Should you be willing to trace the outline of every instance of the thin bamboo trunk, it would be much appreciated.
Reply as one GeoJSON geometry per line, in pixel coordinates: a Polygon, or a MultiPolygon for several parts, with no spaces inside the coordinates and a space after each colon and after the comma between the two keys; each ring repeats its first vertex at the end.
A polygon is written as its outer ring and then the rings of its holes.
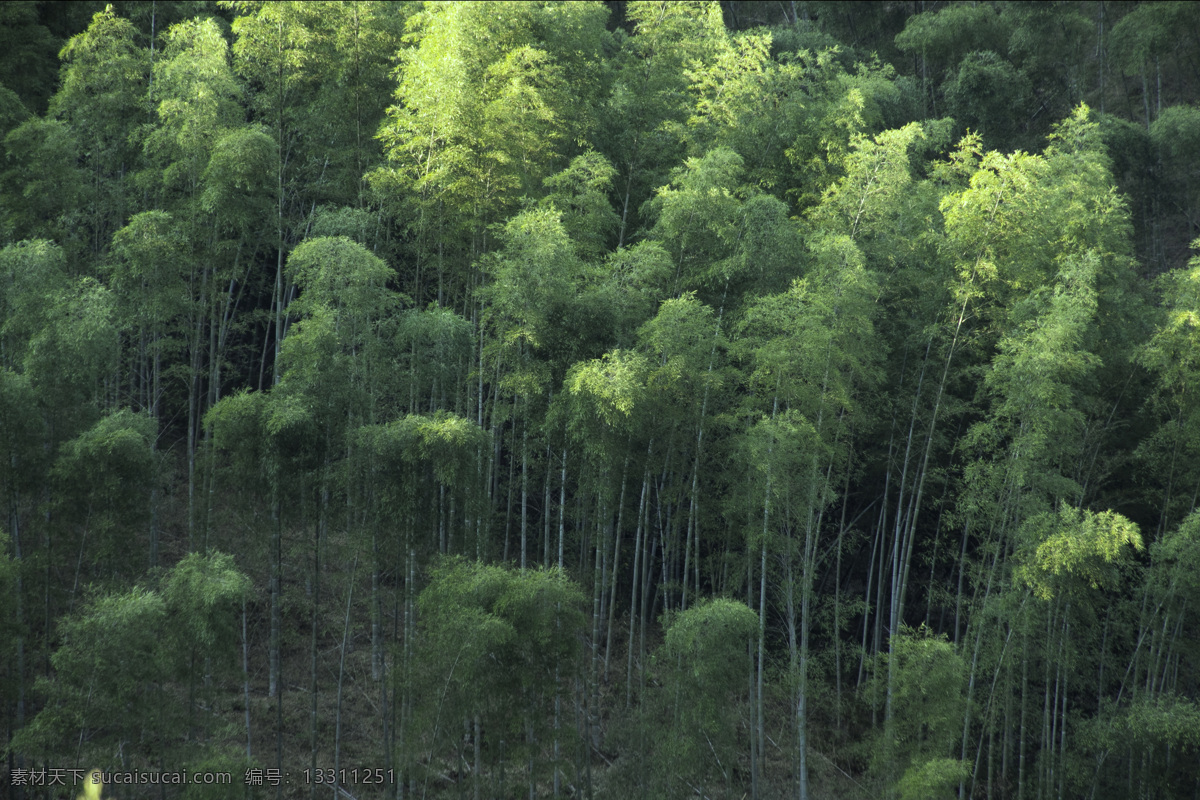
{"type": "Polygon", "coordinates": [[[357,554],[352,567],[344,619],[342,644],[340,648],[335,717],[334,758],[334,770],[335,782],[333,786],[333,800],[338,800],[340,789],[338,782],[341,766],[341,747],[343,694],[346,650],[349,639],[349,626],[357,564],[357,554]]]}
{"type": "MultiPolygon", "coordinates": [[[[520,568],[524,571],[527,567],[528,501],[528,418],[526,418],[523,425],[521,459],[521,512],[520,535],[520,568]]],[[[526,404],[526,417],[528,417],[528,403],[526,404]]]]}
{"type": "MultiPolygon", "coordinates": [[[[643,524],[649,480],[649,466],[647,462],[644,473],[636,527],[635,528],[634,557],[631,585],[631,595],[627,653],[626,708],[632,707],[632,701],[634,638],[636,626],[636,615],[639,581],[641,574],[642,540],[643,524]]],[[[648,451],[652,449],[652,443],[648,451]]]]}
{"type": "Polygon", "coordinates": [[[250,709],[250,694],[249,681],[247,621],[246,599],[243,595],[241,614],[243,688],[244,718],[246,731],[246,756],[248,762],[252,760],[252,735],[250,709]]]}

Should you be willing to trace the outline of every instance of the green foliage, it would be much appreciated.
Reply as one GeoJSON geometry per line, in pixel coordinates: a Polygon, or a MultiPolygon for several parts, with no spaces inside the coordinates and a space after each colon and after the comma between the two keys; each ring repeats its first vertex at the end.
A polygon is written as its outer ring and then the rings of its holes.
{"type": "Polygon", "coordinates": [[[662,797],[684,797],[694,793],[686,784],[701,785],[718,776],[730,787],[737,758],[738,703],[730,701],[744,691],[751,664],[749,644],[758,633],[758,616],[743,603],[723,598],[712,598],[670,616],[663,622],[666,630],[663,644],[653,656],[655,669],[662,683],[657,695],[667,721],[661,734],[655,738],[654,760],[662,766],[660,777],[662,797]]]}
{"type": "Polygon", "coordinates": [[[258,2],[238,4],[235,9],[239,12],[232,25],[235,40],[233,49],[236,69],[244,77],[264,88],[254,95],[256,109],[265,121],[276,126],[277,141],[282,148],[284,132],[281,125],[295,113],[292,107],[295,96],[311,77],[311,64],[306,47],[312,35],[310,27],[316,12],[302,3],[291,2],[279,3],[258,2]]]}
{"type": "Polygon", "coordinates": [[[920,56],[931,63],[934,76],[938,77],[962,61],[969,53],[1004,49],[1005,31],[1002,20],[995,7],[967,4],[953,4],[937,10],[914,15],[908,18],[903,31],[895,37],[895,44],[901,51],[920,56]]]}
{"type": "Polygon", "coordinates": [[[955,797],[959,783],[968,777],[970,772],[969,767],[960,760],[942,757],[931,759],[907,769],[897,784],[897,789],[900,800],[948,800],[955,797]]]}
{"type": "MultiPolygon", "coordinates": [[[[6,531],[0,529],[0,598],[3,598],[7,607],[15,609],[19,601],[18,594],[20,562],[11,555],[12,539],[6,531]]],[[[24,632],[19,629],[15,615],[0,621],[0,652],[4,653],[6,660],[13,659],[16,641],[16,637],[24,632]]],[[[4,697],[9,702],[13,693],[7,680],[0,684],[0,697],[4,697]]]]}
{"type": "Polygon", "coordinates": [[[1008,149],[1021,131],[1021,122],[1027,117],[1032,101],[1032,89],[1027,78],[999,55],[990,51],[969,53],[962,61],[958,69],[943,86],[948,113],[962,126],[969,130],[979,131],[989,143],[1001,149],[1008,149]]]}
{"type": "Polygon", "coordinates": [[[238,123],[242,113],[238,102],[241,92],[230,65],[228,46],[215,21],[210,19],[180,22],[163,33],[164,46],[161,58],[154,65],[154,98],[157,102],[157,125],[146,135],[144,149],[151,159],[161,166],[162,188],[169,194],[195,195],[214,146],[228,130],[238,123]]]}
{"type": "MultiPolygon", "coordinates": [[[[389,163],[371,178],[377,190],[399,190],[402,202],[420,215],[413,225],[420,238],[421,258],[436,251],[440,260],[448,248],[454,254],[462,245],[456,238],[477,236],[482,225],[504,218],[523,194],[536,194],[554,169],[566,143],[581,133],[576,126],[583,118],[571,114],[578,101],[569,94],[563,77],[567,63],[577,77],[584,66],[578,56],[543,47],[539,37],[543,12],[534,4],[476,3],[461,5],[430,5],[409,19],[411,47],[402,50],[396,101],[378,134],[389,163]]],[[[558,16],[575,16],[571,24],[598,33],[604,20],[583,6],[570,15],[556,10],[558,16]]]]}
{"type": "Polygon", "coordinates": [[[688,137],[694,142],[693,149],[703,151],[719,145],[725,145],[756,161],[766,160],[767,154],[754,152],[745,147],[766,132],[753,129],[762,123],[761,103],[774,101],[778,78],[769,54],[773,36],[768,32],[756,31],[733,37],[722,37],[718,40],[716,57],[707,62],[694,62],[685,73],[690,81],[690,90],[697,98],[689,121],[688,137]]]}
{"type": "MultiPolygon", "coordinates": [[[[193,755],[187,766],[189,772],[204,774],[227,774],[232,776],[245,775],[249,769],[261,768],[257,762],[249,759],[244,752],[218,752],[206,757],[193,755]]],[[[228,784],[194,782],[185,785],[180,794],[181,800],[222,800],[229,797],[231,791],[228,784]]]]}
{"type": "Polygon", "coordinates": [[[1180,105],[1165,108],[1150,127],[1151,139],[1160,150],[1166,162],[1164,166],[1164,177],[1168,179],[1183,179],[1190,185],[1194,185],[1195,174],[1195,161],[1200,145],[1200,136],[1197,132],[1197,120],[1200,115],[1200,109],[1192,106],[1180,105]]]}
{"type": "Polygon", "coordinates": [[[489,444],[487,433],[471,421],[443,410],[438,410],[431,417],[423,418],[417,423],[415,432],[417,436],[416,450],[420,457],[431,465],[439,481],[449,486],[465,490],[474,470],[475,457],[479,450],[489,444]]]}
{"type": "MultiPolygon", "coordinates": [[[[271,399],[283,402],[290,420],[307,419],[302,426],[319,425],[326,436],[308,443],[310,456],[328,454],[342,439],[354,418],[369,418],[375,403],[372,391],[376,386],[376,373],[381,371],[391,350],[382,326],[387,316],[399,306],[401,298],[386,286],[392,272],[384,262],[361,245],[345,237],[323,237],[306,240],[289,255],[286,273],[301,292],[289,307],[289,312],[303,316],[292,327],[282,344],[279,363],[280,382],[271,399]]],[[[301,441],[289,434],[290,448],[300,447],[301,441]]]]}
{"type": "Polygon", "coordinates": [[[370,321],[389,311],[395,299],[385,289],[391,273],[386,264],[360,244],[344,237],[323,237],[306,240],[289,255],[287,268],[289,276],[301,290],[301,296],[293,306],[296,313],[311,314],[326,307],[337,313],[339,320],[352,327],[346,334],[350,336],[363,335],[357,328],[357,320],[370,321]]]}
{"type": "Polygon", "coordinates": [[[741,462],[746,468],[745,478],[755,492],[765,491],[773,508],[794,519],[830,499],[823,490],[828,488],[818,480],[812,480],[815,465],[819,465],[827,454],[812,420],[796,409],[787,409],[773,417],[764,416],[756,420],[741,444],[741,462]]]}
{"type": "Polygon", "coordinates": [[[1195,389],[1197,371],[1200,367],[1197,350],[1200,345],[1200,258],[1192,258],[1187,268],[1163,275],[1159,280],[1162,293],[1162,314],[1152,334],[1137,354],[1138,361],[1153,373],[1156,382],[1149,403],[1160,411],[1160,428],[1147,437],[1140,447],[1142,459],[1155,470],[1165,473],[1161,485],[1166,489],[1162,499],[1164,521],[1179,519],[1181,500],[1171,500],[1171,487],[1177,480],[1190,481],[1193,470],[1191,454],[1200,452],[1200,408],[1195,389]]]}
{"type": "Polygon", "coordinates": [[[138,33],[131,23],[117,16],[110,6],[94,16],[87,30],[69,40],[59,56],[64,62],[59,91],[51,98],[48,116],[67,121],[79,142],[81,159],[90,176],[85,218],[90,226],[92,252],[100,252],[113,233],[125,221],[129,174],[138,162],[135,133],[146,118],[145,93],[149,78],[149,53],[138,44],[138,33]]]}
{"type": "Polygon", "coordinates": [[[59,121],[34,118],[20,123],[4,137],[6,159],[0,177],[0,192],[3,199],[0,235],[9,240],[40,237],[67,238],[85,187],[84,178],[76,164],[79,153],[77,137],[69,126],[59,121]]]}
{"type": "Polygon", "coordinates": [[[217,453],[228,454],[230,459],[229,472],[232,482],[238,485],[250,485],[261,486],[261,470],[267,455],[267,449],[265,417],[270,399],[265,393],[244,390],[225,396],[207,411],[203,420],[204,428],[210,432],[212,444],[217,453]]]}
{"type": "MultiPolygon", "coordinates": [[[[85,404],[97,405],[102,380],[111,374],[117,355],[117,330],[114,322],[115,300],[111,292],[93,278],[84,277],[73,282],[67,275],[65,255],[60,247],[42,239],[7,245],[0,254],[0,364],[24,373],[39,393],[39,401],[53,413],[66,415],[59,422],[77,416],[85,404]]],[[[62,433],[70,433],[71,426],[62,424],[62,433]]]]}
{"type": "Polygon", "coordinates": [[[35,488],[44,477],[43,469],[45,457],[41,447],[45,430],[43,421],[38,413],[37,396],[27,377],[3,366],[0,370],[0,459],[0,484],[12,497],[23,491],[35,488]]]}
{"type": "MultiPolygon", "coordinates": [[[[305,175],[304,193],[322,203],[360,206],[366,197],[366,174],[383,159],[374,137],[395,87],[393,72],[396,53],[400,48],[406,19],[418,3],[377,3],[352,0],[324,5],[311,22],[311,36],[304,46],[306,60],[319,74],[314,77],[311,94],[296,110],[302,133],[297,139],[298,157],[305,175]]],[[[345,231],[312,235],[339,235],[345,231]]]]}
{"type": "Polygon", "coordinates": [[[311,238],[338,237],[348,238],[365,247],[369,247],[379,226],[377,217],[366,210],[350,207],[338,207],[322,206],[315,211],[310,234],[311,238]]]}
{"type": "Polygon", "coordinates": [[[532,394],[543,379],[537,366],[530,361],[533,350],[561,369],[581,354],[584,339],[591,331],[582,328],[580,314],[586,308],[576,297],[584,278],[584,267],[563,224],[561,212],[551,207],[526,210],[516,215],[503,227],[503,247],[487,264],[493,282],[483,290],[491,308],[487,310],[503,348],[516,351],[517,374],[514,378],[521,394],[532,394]]]}
{"type": "Polygon", "coordinates": [[[30,344],[49,325],[55,300],[66,289],[67,281],[65,257],[60,247],[46,240],[34,240],[10,244],[0,251],[0,286],[4,287],[0,295],[0,334],[3,338],[3,353],[6,366],[12,367],[23,366],[30,344]]]}
{"type": "Polygon", "coordinates": [[[618,344],[627,345],[631,343],[639,324],[651,317],[656,306],[668,293],[672,282],[673,268],[669,254],[656,241],[644,240],[630,247],[623,247],[608,254],[603,267],[605,282],[600,288],[601,300],[607,299],[614,310],[615,319],[613,337],[618,344]]]}
{"type": "Polygon", "coordinates": [[[229,662],[233,654],[233,603],[246,589],[249,581],[233,568],[231,556],[215,553],[206,557],[193,553],[164,577],[160,592],[138,586],[126,592],[101,595],[60,622],[57,648],[51,657],[54,673],[38,680],[36,688],[46,702],[32,722],[11,743],[15,751],[47,758],[72,758],[87,763],[107,763],[114,749],[125,752],[123,763],[146,767],[171,756],[172,733],[183,723],[165,694],[168,680],[176,674],[196,674],[203,665],[195,659],[194,647],[202,647],[215,665],[229,662]]]}
{"type": "Polygon", "coordinates": [[[136,215],[114,235],[111,251],[113,263],[110,269],[111,288],[118,295],[120,308],[128,315],[125,323],[128,328],[149,331],[153,337],[149,350],[158,357],[169,356],[179,348],[178,326],[172,325],[191,310],[186,285],[191,273],[186,245],[176,220],[168,212],[148,211],[136,215]]]}
{"type": "Polygon", "coordinates": [[[578,364],[573,368],[566,381],[566,388],[574,395],[589,398],[591,411],[609,425],[616,425],[630,416],[638,404],[644,390],[647,362],[640,354],[617,350],[606,354],[600,359],[584,364],[578,364]]]}
{"type": "Polygon", "coordinates": [[[1192,236],[1199,232],[1196,222],[1200,204],[1200,135],[1200,107],[1193,105],[1176,105],[1163,109],[1151,125],[1148,133],[1159,160],[1152,178],[1161,198],[1171,198],[1167,203],[1159,205],[1163,226],[1178,226],[1192,236]]]}
{"type": "Polygon", "coordinates": [[[744,159],[728,148],[715,148],[699,158],[686,159],[685,166],[675,171],[671,185],[661,187],[642,212],[656,221],[649,235],[666,248],[674,263],[674,293],[700,289],[709,303],[722,307],[728,297],[776,289],[795,273],[801,245],[795,225],[789,220],[786,205],[772,196],[761,194],[743,185],[744,159]]]}
{"type": "Polygon", "coordinates": [[[1186,263],[1200,208],[1195,3],[1073,4],[599,3],[382,3],[24,3],[0,7],[0,511],[6,532],[0,564],[0,701],[14,734],[13,762],[243,768],[242,746],[262,748],[278,721],[285,762],[298,760],[296,703],[312,703],[315,762],[394,756],[406,794],[521,795],[752,796],[851,794],[850,780],[895,796],[1178,796],[1194,788],[1200,457],[1200,265],[1186,263]],[[541,539],[548,555],[556,535],[569,573],[510,571],[487,560],[541,539]],[[302,605],[313,631],[313,695],[294,694],[295,613],[302,605]],[[269,624],[234,564],[273,579],[269,624]],[[234,688],[239,604],[246,612],[247,685],[234,688]],[[173,568],[187,529],[187,543],[232,542],[235,556],[192,554],[173,568]],[[363,643],[369,624],[374,710],[363,714],[363,643]],[[261,643],[269,637],[271,704],[258,701],[261,643]],[[337,732],[326,747],[325,710],[337,702],[337,732]],[[338,662],[338,695],[322,672],[338,662]],[[473,563],[430,558],[474,551],[473,563]]]}
{"type": "MultiPolygon", "coordinates": [[[[896,114],[891,110],[902,102],[892,67],[873,61],[848,68],[843,62],[842,50],[837,47],[816,52],[801,51],[783,61],[787,67],[778,91],[790,122],[784,154],[792,172],[785,189],[786,195],[802,210],[816,204],[825,192],[843,173],[844,162],[856,137],[882,131],[896,114]],[[794,102],[797,94],[804,102],[794,102]]],[[[903,114],[894,124],[904,123],[909,115],[903,114]]]]}
{"type": "Polygon", "coordinates": [[[626,17],[633,25],[634,36],[617,38],[619,49],[612,61],[613,88],[600,110],[600,128],[597,133],[600,149],[617,168],[621,190],[621,224],[619,242],[623,244],[637,225],[636,215],[643,202],[661,184],[682,151],[679,132],[690,114],[687,70],[700,70],[709,63],[726,38],[719,7],[713,3],[673,3],[633,2],[626,7],[626,17]]]}
{"type": "Polygon", "coordinates": [[[164,653],[161,647],[166,619],[166,607],[159,594],[141,587],[123,593],[100,597],[76,613],[60,621],[58,646],[51,658],[54,669],[53,677],[40,678],[36,689],[46,697],[45,707],[13,741],[13,750],[48,758],[77,758],[88,764],[105,758],[112,748],[125,746],[139,753],[152,753],[170,725],[157,688],[163,676],[164,653]]]}
{"type": "Polygon", "coordinates": [[[490,438],[487,432],[468,419],[440,409],[429,415],[410,415],[382,424],[361,426],[351,434],[354,445],[362,450],[371,471],[385,478],[381,490],[383,510],[409,515],[414,514],[426,474],[437,485],[458,492],[470,504],[478,500],[475,473],[476,458],[481,450],[490,446],[490,438]]]}
{"type": "Polygon", "coordinates": [[[1109,703],[1083,733],[1085,747],[1093,753],[1097,765],[1095,783],[1101,790],[1127,783],[1128,778],[1114,757],[1124,750],[1157,754],[1168,750],[1180,756],[1179,760],[1162,767],[1143,779],[1160,797],[1184,797],[1192,775],[1193,754],[1200,750],[1200,709],[1191,698],[1168,692],[1153,695],[1139,695],[1123,707],[1115,708],[1109,703]]]}
{"type": "Polygon", "coordinates": [[[1029,520],[1020,532],[1021,554],[1018,576],[1042,599],[1110,586],[1117,581],[1119,562],[1128,557],[1127,545],[1136,550],[1143,550],[1142,538],[1137,525],[1121,515],[1111,511],[1099,513],[1073,508],[1063,502],[1056,514],[1044,513],[1029,520]]]}
{"type": "Polygon", "coordinates": [[[170,571],[163,581],[161,593],[165,605],[171,642],[166,651],[174,656],[174,667],[184,673],[195,668],[195,657],[207,658],[214,668],[227,670],[233,665],[240,634],[236,624],[241,604],[250,590],[250,580],[235,568],[233,556],[212,551],[208,554],[190,553],[170,571]]]}
{"type": "Polygon", "coordinates": [[[1113,26],[1110,36],[1110,48],[1114,61],[1126,75],[1146,74],[1151,61],[1160,59],[1173,49],[1178,31],[1195,23],[1195,12],[1187,3],[1175,2],[1165,2],[1138,6],[1125,15],[1113,26]]]}
{"type": "MultiPolygon", "coordinates": [[[[4,4],[0,14],[0,73],[7,89],[22,105],[35,112],[43,111],[55,74],[56,63],[54,58],[61,44],[39,18],[37,4],[32,0],[19,0],[4,4]]],[[[6,131],[6,127],[0,123],[0,132],[6,131]]]]}
{"type": "Polygon", "coordinates": [[[151,447],[158,433],[156,422],[146,415],[121,409],[103,418],[90,428],[63,445],[51,471],[59,515],[62,519],[85,529],[83,544],[96,560],[116,566],[123,564],[128,556],[130,542],[125,533],[145,521],[149,514],[149,496],[154,477],[155,463],[151,447]],[[95,538],[85,538],[90,531],[95,538]]]}
{"type": "Polygon", "coordinates": [[[754,370],[750,378],[765,396],[778,393],[814,420],[823,415],[834,416],[853,407],[856,383],[866,386],[879,379],[879,364],[883,356],[882,345],[874,341],[874,302],[877,290],[874,274],[865,268],[860,251],[846,236],[824,236],[810,241],[810,251],[816,263],[808,276],[794,281],[788,291],[762,298],[746,313],[745,330],[752,335],[754,370]]]}
{"type": "Polygon", "coordinates": [[[820,207],[813,212],[814,220],[830,225],[836,225],[840,231],[853,238],[860,236],[860,228],[867,229],[881,225],[877,219],[894,209],[896,197],[911,183],[910,150],[918,140],[926,138],[925,132],[919,124],[911,123],[902,129],[887,131],[871,139],[860,135],[852,140],[852,151],[844,163],[847,175],[828,190],[820,207]]]}
{"type": "Polygon", "coordinates": [[[558,570],[516,571],[502,567],[451,559],[442,561],[431,570],[428,584],[418,599],[418,637],[415,647],[413,682],[423,746],[439,757],[459,741],[458,721],[478,714],[492,760],[500,755],[500,740],[506,741],[508,757],[517,758],[522,754],[544,764],[540,746],[530,745],[544,735],[548,711],[553,707],[555,678],[572,676],[581,655],[580,641],[584,626],[582,591],[558,570]]]}
{"type": "Polygon", "coordinates": [[[665,392],[674,400],[694,408],[707,392],[722,385],[722,372],[728,340],[720,333],[715,311],[697,299],[694,293],[686,293],[682,296],[663,301],[656,315],[638,330],[638,338],[643,348],[653,355],[658,362],[648,381],[653,389],[665,392]]]}
{"type": "Polygon", "coordinates": [[[575,243],[579,257],[586,259],[598,256],[606,250],[606,246],[619,221],[606,195],[611,189],[616,170],[605,157],[592,150],[572,159],[567,168],[544,179],[545,186],[552,191],[541,201],[545,205],[556,208],[562,213],[562,224],[567,233],[575,243]]]}
{"type": "Polygon", "coordinates": [[[465,375],[472,349],[472,327],[470,322],[448,309],[432,307],[424,311],[409,310],[398,316],[395,336],[396,358],[401,367],[407,365],[407,389],[411,399],[410,404],[415,412],[423,402],[434,403],[440,392],[444,393],[459,384],[465,375]]]}
{"type": "Polygon", "coordinates": [[[874,682],[882,682],[886,673],[894,672],[891,701],[892,719],[890,728],[879,732],[880,739],[872,758],[874,768],[882,775],[900,779],[896,788],[906,797],[942,797],[936,792],[947,792],[951,779],[956,784],[966,765],[945,756],[958,741],[966,699],[964,691],[967,665],[945,637],[922,626],[915,630],[906,627],[892,637],[891,654],[879,653],[876,674],[864,688],[870,696],[883,703],[886,692],[874,682]]]}
{"type": "Polygon", "coordinates": [[[1069,259],[1063,266],[1057,285],[1033,292],[1013,308],[1015,328],[997,344],[998,352],[984,381],[994,398],[991,421],[974,425],[966,438],[968,446],[994,439],[999,434],[1010,438],[1008,479],[1025,488],[1037,510],[1046,506],[1037,504],[1078,497],[1082,488],[1070,477],[1086,429],[1082,392],[1100,360],[1087,349],[1096,309],[1094,284],[1098,259],[1091,252],[1080,259],[1069,259]]]}
{"type": "Polygon", "coordinates": [[[1118,718],[1117,731],[1119,736],[1131,738],[1134,742],[1163,744],[1184,751],[1200,751],[1200,706],[1195,701],[1177,696],[1166,695],[1132,704],[1122,718],[1118,718]]]}
{"type": "Polygon", "coordinates": [[[31,115],[14,92],[7,87],[0,84],[0,136],[4,136],[11,130],[28,119],[31,115]]]}
{"type": "Polygon", "coordinates": [[[659,189],[648,209],[655,219],[652,236],[666,245],[676,264],[676,284],[687,285],[708,270],[713,263],[727,257],[730,242],[736,237],[736,218],[742,201],[735,193],[740,187],[743,170],[743,159],[735,152],[724,148],[711,151],[700,158],[688,159],[686,166],[675,173],[672,184],[659,189]]]}
{"type": "Polygon", "coordinates": [[[1166,533],[1163,538],[1151,545],[1150,550],[1152,562],[1155,568],[1156,588],[1168,598],[1177,595],[1187,598],[1200,591],[1200,512],[1193,512],[1177,527],[1166,533]]]}
{"type": "Polygon", "coordinates": [[[270,210],[273,198],[270,188],[280,147],[263,129],[253,126],[243,126],[225,134],[213,144],[213,151],[202,176],[203,190],[200,200],[201,208],[207,213],[216,214],[235,230],[245,233],[255,230],[270,210]]]}

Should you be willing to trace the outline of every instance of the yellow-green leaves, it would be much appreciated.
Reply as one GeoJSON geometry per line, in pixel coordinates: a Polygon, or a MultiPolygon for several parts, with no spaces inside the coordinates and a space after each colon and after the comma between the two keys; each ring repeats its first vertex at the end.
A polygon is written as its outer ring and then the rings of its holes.
{"type": "MultiPolygon", "coordinates": [[[[1159,283],[1163,290],[1165,317],[1150,341],[1142,350],[1141,361],[1148,367],[1160,373],[1161,388],[1177,402],[1191,404],[1191,398],[1196,389],[1195,377],[1200,370],[1200,257],[1193,257],[1187,268],[1164,274],[1159,283]]],[[[1192,244],[1200,250],[1200,239],[1192,244]]]]}
{"type": "Polygon", "coordinates": [[[868,386],[880,377],[878,366],[884,354],[884,344],[876,340],[874,326],[875,300],[878,290],[874,273],[866,269],[860,252],[848,237],[832,235],[812,239],[809,250],[816,263],[810,275],[794,281],[788,291],[759,299],[747,312],[743,329],[753,337],[745,343],[754,347],[752,382],[765,394],[779,393],[780,399],[799,404],[814,421],[822,408],[830,417],[851,408],[857,386],[868,386]]]}
{"type": "Polygon", "coordinates": [[[900,800],[951,800],[957,796],[958,783],[970,776],[970,768],[961,760],[943,757],[936,757],[915,764],[906,770],[898,782],[896,787],[900,800]]]}
{"type": "Polygon", "coordinates": [[[312,66],[306,48],[312,35],[310,27],[317,10],[307,4],[296,2],[271,2],[235,4],[229,1],[226,6],[235,7],[239,14],[231,25],[236,38],[233,50],[237,69],[244,77],[263,86],[265,90],[256,94],[255,103],[268,115],[282,115],[297,90],[312,77],[310,70],[312,66]]]}
{"type": "Polygon", "coordinates": [[[1111,511],[1099,513],[1073,508],[1064,502],[1057,513],[1043,513],[1031,519],[1023,526],[1020,537],[1022,557],[1017,570],[1019,577],[1041,598],[1047,600],[1062,593],[1073,594],[1086,587],[1094,589],[1109,585],[1116,580],[1121,561],[1128,557],[1127,546],[1139,551],[1144,547],[1138,526],[1123,516],[1111,511]]]}
{"type": "Polygon", "coordinates": [[[347,320],[360,317],[371,320],[390,310],[398,298],[385,287],[392,273],[386,264],[360,244],[343,236],[309,239],[298,246],[288,257],[287,273],[301,290],[301,296],[293,305],[295,311],[304,314],[323,307],[337,311],[339,317],[347,320]]]}
{"type": "Polygon", "coordinates": [[[1101,360],[1088,349],[1096,311],[1095,283],[1098,258],[1090,253],[1066,260],[1054,287],[1037,290],[1013,308],[1014,329],[998,343],[998,352],[984,381],[995,398],[994,419],[1012,440],[1011,450],[1021,483],[1066,498],[1072,487],[1047,484],[1043,476],[1057,471],[1070,475],[1071,461],[1077,455],[1085,419],[1082,408],[1083,389],[1101,360]]]}
{"type": "Polygon", "coordinates": [[[418,418],[415,430],[417,437],[416,452],[433,470],[439,481],[446,485],[463,490],[468,489],[476,455],[490,443],[490,436],[473,422],[455,414],[440,409],[430,417],[418,418]]]}
{"type": "Polygon", "coordinates": [[[429,6],[409,21],[415,46],[401,52],[402,65],[396,100],[378,134],[390,162],[374,181],[448,206],[427,211],[449,221],[494,220],[502,210],[512,209],[521,194],[538,191],[567,138],[577,131],[568,110],[572,103],[559,61],[537,41],[538,10],[532,4],[470,3],[429,6]]]}
{"type": "Polygon", "coordinates": [[[568,391],[588,404],[592,412],[612,427],[626,423],[644,395],[648,363],[644,356],[636,352],[616,350],[605,354],[602,358],[575,365],[568,375],[565,383],[568,391]]]}
{"type": "Polygon", "coordinates": [[[500,176],[510,172],[513,189],[529,192],[536,189],[544,178],[548,166],[559,151],[567,127],[560,111],[567,104],[567,89],[550,54],[533,46],[525,45],[511,50],[485,70],[483,86],[487,100],[483,108],[484,131],[494,140],[496,149],[482,154],[501,168],[500,176]]]}
{"type": "Polygon", "coordinates": [[[406,471],[421,472],[429,470],[442,486],[466,492],[470,489],[476,454],[491,443],[488,433],[469,420],[444,410],[438,410],[430,416],[411,414],[384,424],[363,426],[353,433],[354,445],[363,449],[372,461],[375,468],[389,473],[401,483],[409,483],[411,478],[400,478],[406,471]]]}
{"type": "Polygon", "coordinates": [[[241,92],[231,67],[227,43],[213,19],[179,22],[163,34],[165,48],[154,69],[154,99],[157,104],[157,122],[146,137],[144,149],[161,170],[160,190],[165,190],[172,199],[182,194],[186,199],[198,193],[200,179],[215,145],[225,133],[239,123],[244,115],[239,103],[241,92]]]}
{"type": "Polygon", "coordinates": [[[1115,279],[1110,276],[1124,267],[1122,259],[1128,252],[1128,216],[1122,202],[1114,195],[1108,161],[1087,108],[1081,105],[1076,114],[1059,125],[1043,155],[1034,155],[1018,151],[1008,156],[994,151],[984,155],[966,190],[945,195],[941,203],[950,254],[958,263],[960,301],[988,298],[985,307],[1009,302],[1043,285],[1062,268],[1065,260],[1093,251],[1098,258],[1097,275],[1102,285],[1115,279]]]}
{"type": "Polygon", "coordinates": [[[779,68],[770,58],[771,33],[756,31],[743,34],[735,38],[720,37],[715,57],[706,62],[693,61],[685,72],[691,83],[690,89],[697,97],[689,122],[689,138],[706,148],[745,140],[746,127],[758,127],[763,122],[762,103],[774,101],[770,91],[774,84],[772,72],[779,68]]]}
{"type": "Polygon", "coordinates": [[[562,224],[573,241],[580,256],[585,258],[600,256],[605,250],[610,236],[614,232],[619,220],[607,197],[616,173],[615,169],[605,157],[593,151],[588,151],[572,160],[566,169],[545,179],[544,184],[552,192],[542,200],[543,204],[558,209],[562,214],[562,224]]]}
{"type": "Polygon", "coordinates": [[[687,405],[697,404],[706,392],[722,384],[722,373],[712,368],[723,364],[728,341],[720,332],[715,310],[698,300],[692,292],[664,301],[655,316],[644,324],[638,332],[639,342],[656,358],[657,366],[649,377],[650,385],[687,405]]]}
{"type": "Polygon", "coordinates": [[[875,236],[885,233],[889,223],[902,214],[904,209],[901,198],[912,182],[910,150],[917,141],[926,138],[926,133],[918,123],[910,123],[900,129],[886,131],[872,138],[861,135],[852,138],[851,151],[845,162],[846,175],[827,191],[820,206],[812,212],[813,223],[825,230],[831,228],[854,239],[864,235],[875,236]]]}

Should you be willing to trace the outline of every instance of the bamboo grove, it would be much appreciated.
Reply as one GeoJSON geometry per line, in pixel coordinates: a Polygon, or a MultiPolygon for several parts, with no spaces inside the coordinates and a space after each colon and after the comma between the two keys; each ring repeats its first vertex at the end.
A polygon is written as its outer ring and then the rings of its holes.
{"type": "Polygon", "coordinates": [[[8,797],[59,797],[45,770],[229,770],[235,786],[106,786],[105,797],[686,798],[1194,798],[1200,790],[1200,255],[1200,11],[1188,3],[737,3],[11,2],[0,5],[0,497],[0,675],[8,797]]]}

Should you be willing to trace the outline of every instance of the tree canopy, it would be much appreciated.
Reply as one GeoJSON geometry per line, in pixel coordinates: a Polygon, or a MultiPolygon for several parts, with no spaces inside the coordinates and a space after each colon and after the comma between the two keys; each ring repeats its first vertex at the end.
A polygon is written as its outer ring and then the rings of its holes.
{"type": "Polygon", "coordinates": [[[1200,511],[1200,16],[1192,3],[476,2],[113,2],[0,4],[0,507],[0,700],[9,737],[5,779],[17,798],[45,795],[53,768],[100,769],[106,796],[467,798],[1194,798],[1200,782],[1200,511]],[[112,774],[184,771],[230,773],[231,785],[122,785],[112,774]]]}

